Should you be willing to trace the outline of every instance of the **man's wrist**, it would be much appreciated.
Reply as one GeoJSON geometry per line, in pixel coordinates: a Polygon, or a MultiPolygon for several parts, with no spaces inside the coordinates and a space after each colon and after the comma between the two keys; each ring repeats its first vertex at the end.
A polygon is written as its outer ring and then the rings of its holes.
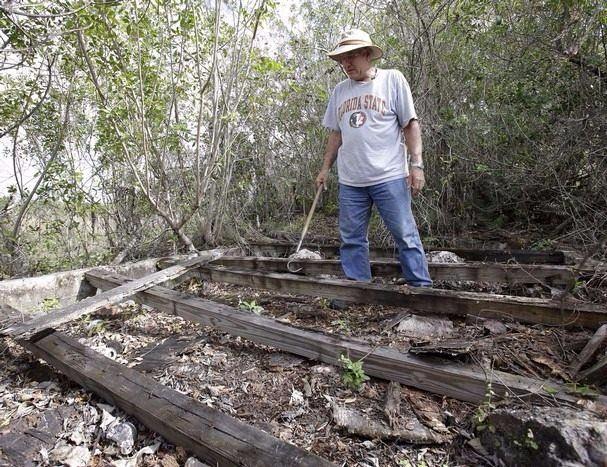
{"type": "Polygon", "coordinates": [[[419,161],[421,162],[410,162],[410,164],[409,164],[411,168],[415,168],[423,171],[424,170],[424,166],[423,162],[419,161]]]}

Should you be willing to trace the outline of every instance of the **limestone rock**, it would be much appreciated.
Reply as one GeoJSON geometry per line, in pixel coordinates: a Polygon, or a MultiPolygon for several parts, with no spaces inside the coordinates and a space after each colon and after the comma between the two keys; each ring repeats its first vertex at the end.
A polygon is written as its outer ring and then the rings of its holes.
{"type": "Polygon", "coordinates": [[[137,430],[133,424],[129,422],[123,422],[121,423],[115,423],[109,426],[106,435],[107,439],[114,441],[118,446],[122,454],[131,454],[137,438],[137,430]]]}
{"type": "Polygon", "coordinates": [[[294,261],[299,260],[321,260],[322,256],[317,252],[305,249],[301,249],[300,251],[289,256],[289,259],[294,261]]]}
{"type": "Polygon", "coordinates": [[[431,251],[426,253],[426,258],[429,263],[463,263],[466,261],[461,258],[454,253],[449,251],[431,251]]]}
{"type": "Polygon", "coordinates": [[[602,467],[607,465],[607,422],[587,412],[558,407],[534,407],[514,410],[508,409],[497,410],[487,417],[480,435],[483,446],[503,460],[508,465],[534,465],[546,467],[567,466],[593,466],[602,467]]]}
{"type": "Polygon", "coordinates": [[[397,328],[398,332],[405,336],[422,338],[423,337],[444,337],[453,334],[453,324],[450,320],[442,318],[436,318],[414,315],[410,315],[403,319],[399,324],[397,328]]]}

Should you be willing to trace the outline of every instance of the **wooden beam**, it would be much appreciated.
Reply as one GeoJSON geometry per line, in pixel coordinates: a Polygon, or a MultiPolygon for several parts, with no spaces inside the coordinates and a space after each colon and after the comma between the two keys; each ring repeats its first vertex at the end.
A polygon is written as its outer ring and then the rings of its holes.
{"type": "MultiPolygon", "coordinates": [[[[440,281],[468,281],[515,284],[531,284],[568,285],[576,276],[570,266],[538,265],[527,265],[488,263],[429,263],[429,268],[432,279],[440,281]]],[[[261,271],[286,273],[290,272],[287,268],[288,258],[256,257],[223,257],[210,264],[240,269],[250,269],[261,271]]],[[[325,274],[343,276],[340,260],[301,260],[291,262],[289,266],[293,271],[300,269],[302,274],[314,276],[325,274]]],[[[371,270],[373,276],[398,277],[402,276],[400,263],[395,259],[371,260],[371,270]]]]}
{"type": "MultiPolygon", "coordinates": [[[[562,251],[503,250],[492,250],[465,248],[456,248],[446,247],[444,248],[426,248],[426,251],[451,251],[467,261],[494,262],[516,262],[522,264],[546,264],[561,265],[566,264],[566,254],[562,251]]],[[[252,242],[247,245],[252,254],[258,256],[279,256],[286,257],[295,252],[296,244],[288,242],[280,241],[276,242],[252,242]]],[[[339,257],[339,244],[317,244],[309,242],[302,247],[319,252],[325,257],[339,257]]],[[[383,258],[393,258],[397,256],[397,250],[393,248],[383,248],[369,247],[370,259],[383,258]]]]}
{"type": "Polygon", "coordinates": [[[578,374],[584,365],[586,365],[599,349],[607,338],[607,323],[598,329],[574,361],[574,365],[572,367],[572,371],[574,375],[578,374]]]}
{"type": "MultiPolygon", "coordinates": [[[[480,403],[486,399],[487,384],[491,381],[496,397],[512,395],[522,398],[541,399],[546,397],[573,403],[579,396],[567,394],[568,388],[557,383],[531,379],[497,371],[484,372],[481,368],[456,362],[425,358],[399,352],[386,347],[372,347],[363,343],[337,336],[295,328],[265,317],[237,310],[229,306],[202,299],[161,287],[154,287],[133,296],[139,302],[165,312],[248,339],[256,343],[266,345],[309,358],[337,365],[340,355],[347,354],[353,359],[364,358],[364,370],[369,375],[470,402],[480,403]]],[[[128,279],[105,271],[92,271],[86,275],[92,286],[107,289],[122,284],[128,279]]],[[[607,398],[599,397],[597,403],[607,405],[607,398]]]]}
{"type": "Polygon", "coordinates": [[[151,430],[160,434],[173,443],[183,447],[211,465],[226,466],[239,466],[246,465],[263,467],[271,465],[300,466],[333,466],[329,462],[302,449],[280,440],[260,430],[250,426],[163,385],[137,371],[114,362],[71,338],[58,332],[54,332],[36,341],[19,341],[31,352],[48,363],[85,388],[95,393],[105,400],[135,417],[151,430]]]}
{"type": "Polygon", "coordinates": [[[578,374],[576,379],[581,382],[599,385],[605,385],[607,381],[607,355],[605,355],[594,365],[587,369],[582,371],[578,374]]]}
{"type": "Polygon", "coordinates": [[[189,271],[220,256],[218,251],[204,252],[199,256],[186,260],[178,264],[136,280],[115,289],[83,300],[63,308],[32,319],[24,323],[9,326],[0,331],[0,336],[6,336],[14,338],[27,339],[33,335],[46,329],[55,327],[107,306],[119,303],[138,291],[143,290],[154,285],[166,282],[185,274],[189,271]]]}
{"type": "Polygon", "coordinates": [[[316,279],[290,274],[265,273],[256,271],[229,269],[219,266],[207,266],[200,269],[204,278],[218,282],[224,282],[257,288],[275,290],[286,293],[325,297],[359,303],[378,304],[409,307],[416,310],[431,313],[462,316],[470,315],[532,323],[576,327],[581,326],[591,329],[596,329],[607,321],[607,310],[606,306],[584,303],[556,302],[549,300],[501,295],[426,288],[387,286],[354,281],[335,279],[316,279]]]}

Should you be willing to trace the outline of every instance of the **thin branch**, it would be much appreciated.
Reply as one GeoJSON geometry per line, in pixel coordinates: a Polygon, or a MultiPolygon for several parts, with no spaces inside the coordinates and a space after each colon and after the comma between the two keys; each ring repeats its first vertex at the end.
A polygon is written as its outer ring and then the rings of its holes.
{"type": "Polygon", "coordinates": [[[106,104],[106,99],[100,87],[95,69],[90,58],[87,50],[87,46],[81,29],[78,29],[77,34],[77,38],[79,47],[82,53],[87,65],[89,72],[90,77],[101,100],[104,105],[106,104]]]}
{"type": "Polygon", "coordinates": [[[15,222],[12,233],[12,242],[16,244],[20,228],[25,214],[38,188],[46,176],[52,164],[59,154],[61,149],[66,130],[69,122],[69,113],[71,102],[71,88],[68,93],[64,115],[63,122],[61,126],[57,140],[49,158],[46,163],[42,172],[39,176],[35,184],[20,211],[15,222]]]}
{"type": "Polygon", "coordinates": [[[52,59],[47,65],[48,73],[48,80],[46,88],[44,94],[40,100],[30,111],[26,113],[16,122],[7,129],[0,133],[0,138],[4,137],[4,136],[20,126],[36,112],[41,106],[46,99],[50,90],[52,81],[52,68],[56,58],[56,54],[52,59]]]}
{"type": "Polygon", "coordinates": [[[24,195],[23,188],[23,182],[21,169],[17,163],[18,158],[17,156],[17,152],[19,129],[17,129],[14,134],[13,142],[12,155],[13,171],[19,194],[22,199],[24,195]]]}
{"type": "Polygon", "coordinates": [[[29,18],[46,19],[62,17],[69,16],[73,15],[83,10],[90,5],[87,4],[77,9],[60,13],[54,14],[42,14],[30,13],[20,10],[0,6],[0,10],[10,15],[23,16],[29,18]]]}

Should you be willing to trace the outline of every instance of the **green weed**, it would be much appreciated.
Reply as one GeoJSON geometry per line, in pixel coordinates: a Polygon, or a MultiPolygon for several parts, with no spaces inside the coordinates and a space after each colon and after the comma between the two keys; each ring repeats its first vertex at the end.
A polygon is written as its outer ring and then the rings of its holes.
{"type": "Polygon", "coordinates": [[[492,389],[492,383],[489,381],[487,384],[484,401],[479,405],[475,411],[473,418],[474,425],[475,425],[477,430],[481,431],[487,428],[491,429],[491,426],[487,427],[484,422],[488,416],[495,408],[495,404],[492,403],[496,394],[492,389]]]}
{"type": "Polygon", "coordinates": [[[244,300],[239,300],[239,308],[242,310],[252,312],[255,314],[259,315],[264,311],[263,307],[257,304],[255,300],[246,301],[244,300]]]}
{"type": "Polygon", "coordinates": [[[347,387],[355,390],[359,390],[365,381],[369,380],[369,378],[365,373],[362,364],[362,360],[353,361],[348,357],[346,355],[342,354],[339,359],[343,369],[342,374],[342,380],[347,387]]]}
{"type": "Polygon", "coordinates": [[[47,297],[49,298],[44,298],[37,308],[37,311],[47,312],[51,311],[60,307],[60,303],[57,297],[47,297]]]}

